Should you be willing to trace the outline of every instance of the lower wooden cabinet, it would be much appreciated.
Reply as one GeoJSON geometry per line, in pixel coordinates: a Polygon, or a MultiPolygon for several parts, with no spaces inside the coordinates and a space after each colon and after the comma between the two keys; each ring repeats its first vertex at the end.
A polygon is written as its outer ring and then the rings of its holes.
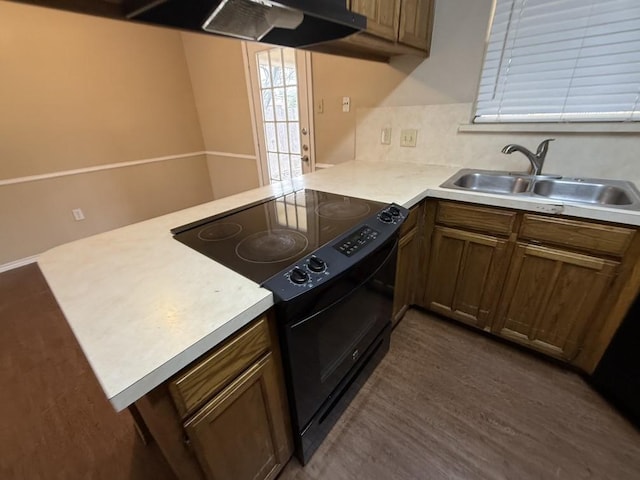
{"type": "Polygon", "coordinates": [[[600,308],[619,267],[619,262],[552,248],[518,242],[507,277],[498,317],[492,326],[494,333],[565,361],[572,361],[582,348],[588,329],[594,324],[600,308]]]}
{"type": "Polygon", "coordinates": [[[483,329],[488,328],[494,316],[508,263],[509,254],[507,241],[496,237],[440,226],[434,228],[432,237],[425,298],[425,306],[431,310],[483,329]]]}
{"type": "Polygon", "coordinates": [[[256,320],[135,403],[136,418],[157,443],[167,462],[179,479],[244,480],[271,480],[278,475],[293,453],[290,419],[274,317],[267,315],[256,320]]]}
{"type": "Polygon", "coordinates": [[[589,373],[593,372],[628,308],[640,289],[640,236],[636,228],[582,219],[577,219],[448,201],[427,201],[425,220],[425,250],[419,272],[423,278],[421,290],[416,296],[416,304],[435,312],[492,333],[571,364],[589,373]]]}
{"type": "Polygon", "coordinates": [[[290,452],[282,407],[283,401],[275,365],[271,354],[267,354],[207,404],[186,423],[185,429],[207,478],[216,480],[271,479],[277,475],[290,457],[290,452]]]}
{"type": "Polygon", "coordinates": [[[415,303],[415,297],[417,290],[419,271],[418,272],[423,222],[421,218],[424,212],[423,205],[416,205],[410,210],[408,215],[400,229],[395,283],[394,290],[392,321],[393,327],[399,322],[409,307],[415,303]]]}
{"type": "Polygon", "coordinates": [[[396,274],[396,278],[394,290],[394,299],[392,321],[394,327],[397,324],[405,313],[409,306],[414,303],[414,297],[417,269],[417,260],[419,253],[419,243],[418,230],[416,226],[399,240],[396,274]]]}

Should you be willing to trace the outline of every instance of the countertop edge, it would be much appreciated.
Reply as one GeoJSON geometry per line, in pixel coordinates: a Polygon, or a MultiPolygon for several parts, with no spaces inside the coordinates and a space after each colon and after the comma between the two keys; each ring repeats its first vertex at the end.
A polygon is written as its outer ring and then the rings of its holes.
{"type": "Polygon", "coordinates": [[[430,198],[465,202],[502,208],[509,208],[536,213],[545,213],[551,215],[565,215],[580,219],[601,221],[636,227],[640,226],[640,212],[588,205],[584,205],[563,201],[557,201],[527,197],[521,198],[512,196],[477,192],[468,192],[439,187],[429,189],[422,199],[430,198]]]}
{"type": "Polygon", "coordinates": [[[270,291],[268,296],[248,308],[240,314],[226,322],[218,328],[160,366],[130,386],[108,399],[118,413],[128,407],[158,386],[167,381],[181,370],[227,339],[242,328],[267,311],[274,305],[273,296],[270,291]]]}

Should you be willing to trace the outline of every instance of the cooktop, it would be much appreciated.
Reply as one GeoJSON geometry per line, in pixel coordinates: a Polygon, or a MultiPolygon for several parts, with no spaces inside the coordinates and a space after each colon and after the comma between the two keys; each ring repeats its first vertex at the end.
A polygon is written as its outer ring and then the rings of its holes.
{"type": "Polygon", "coordinates": [[[216,261],[260,284],[355,226],[384,207],[382,203],[307,189],[256,203],[172,229],[175,239],[216,261]]]}

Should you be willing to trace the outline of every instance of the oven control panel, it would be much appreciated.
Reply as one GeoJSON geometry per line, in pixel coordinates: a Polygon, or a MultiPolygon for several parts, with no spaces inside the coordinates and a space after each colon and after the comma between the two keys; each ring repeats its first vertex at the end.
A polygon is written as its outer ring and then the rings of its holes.
{"type": "Polygon", "coordinates": [[[303,260],[292,269],[284,274],[291,284],[297,286],[311,288],[323,280],[331,274],[328,268],[328,263],[321,258],[315,255],[311,255],[311,256],[303,260]]]}
{"type": "Polygon", "coordinates": [[[276,303],[288,302],[297,299],[307,298],[313,292],[321,292],[323,288],[352,268],[356,268],[361,262],[366,262],[367,258],[388,242],[394,241],[402,224],[408,215],[408,210],[398,205],[392,204],[366,218],[358,225],[354,227],[341,236],[325,244],[306,257],[300,259],[294,264],[265,281],[262,286],[274,292],[276,303]]]}
{"type": "Polygon", "coordinates": [[[391,224],[395,225],[400,224],[404,221],[406,217],[403,213],[400,208],[394,205],[392,205],[378,213],[377,217],[380,222],[387,224],[391,224]]]}
{"type": "Polygon", "coordinates": [[[354,232],[333,247],[345,256],[350,257],[353,255],[366,245],[374,241],[380,233],[367,225],[364,225],[355,232],[354,232]]]}

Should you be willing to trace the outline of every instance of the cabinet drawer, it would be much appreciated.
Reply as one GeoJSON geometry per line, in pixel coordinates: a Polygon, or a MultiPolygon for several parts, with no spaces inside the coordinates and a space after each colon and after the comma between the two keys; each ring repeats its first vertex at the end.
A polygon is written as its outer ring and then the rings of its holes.
{"type": "Polygon", "coordinates": [[[180,415],[185,417],[195,410],[228,384],[243,371],[271,349],[267,317],[262,317],[251,326],[223,344],[201,361],[181,373],[170,382],[169,388],[180,415]]]}
{"type": "Polygon", "coordinates": [[[461,227],[488,233],[493,233],[508,236],[513,230],[515,221],[517,216],[516,212],[512,211],[447,202],[439,202],[436,218],[436,222],[444,225],[456,227],[461,227]]]}
{"type": "Polygon", "coordinates": [[[634,229],[612,226],[596,223],[558,218],[547,217],[525,213],[519,234],[520,238],[576,248],[582,250],[619,256],[623,256],[627,249],[635,233],[634,229]]]}
{"type": "Polygon", "coordinates": [[[419,214],[421,210],[420,205],[416,205],[410,210],[407,218],[401,227],[400,232],[400,237],[404,236],[404,235],[412,230],[417,225],[419,214]]]}

